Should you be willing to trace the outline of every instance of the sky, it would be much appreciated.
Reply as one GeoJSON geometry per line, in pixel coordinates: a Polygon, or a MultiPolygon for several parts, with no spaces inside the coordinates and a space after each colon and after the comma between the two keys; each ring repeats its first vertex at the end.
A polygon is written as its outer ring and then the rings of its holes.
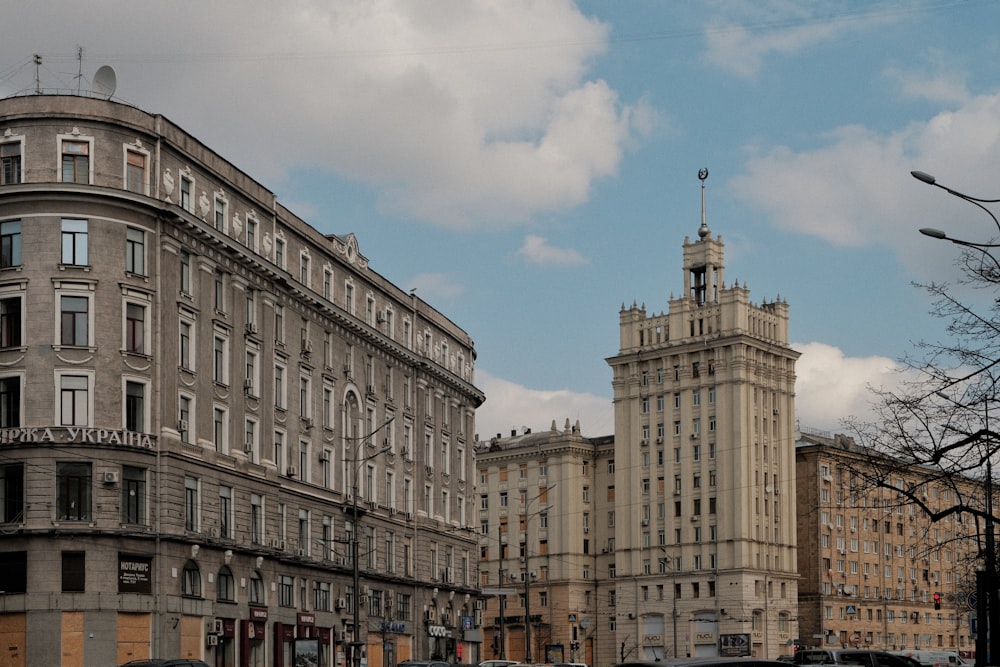
{"type": "Polygon", "coordinates": [[[658,314],[683,290],[682,243],[695,237],[702,217],[699,168],[709,169],[705,193],[707,224],[725,243],[726,280],[749,286],[752,302],[788,301],[792,347],[802,353],[797,365],[797,420],[803,428],[842,432],[845,419],[869,415],[872,387],[891,387],[900,380],[899,361],[920,340],[939,340],[946,334],[917,283],[956,281],[958,247],[920,235],[917,228],[934,227],[969,241],[989,241],[1000,233],[983,211],[909,176],[920,169],[960,192],[1000,199],[1000,3],[995,0],[751,1],[389,0],[227,0],[156,3],[115,0],[44,2],[19,2],[17,28],[0,40],[0,97],[34,91],[89,92],[97,68],[110,64],[118,76],[113,99],[164,115],[277,194],[279,201],[325,234],[355,234],[373,270],[420,296],[470,333],[477,347],[476,382],[488,398],[476,415],[480,437],[579,420],[584,436],[613,434],[611,373],[605,359],[618,353],[618,312],[635,302],[658,314]]]}

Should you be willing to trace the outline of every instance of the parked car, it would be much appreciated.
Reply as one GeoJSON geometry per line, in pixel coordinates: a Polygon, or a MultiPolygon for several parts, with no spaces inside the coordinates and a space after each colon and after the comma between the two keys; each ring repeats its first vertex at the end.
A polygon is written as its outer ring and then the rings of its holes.
{"type": "Polygon", "coordinates": [[[762,659],[748,657],[707,657],[701,658],[670,659],[662,661],[635,661],[620,663],[615,667],[788,667],[788,663],[780,662],[776,660],[762,659]]]}
{"type": "Polygon", "coordinates": [[[136,660],[125,663],[120,667],[210,667],[204,661],[192,659],[146,659],[144,660],[136,660]]]}
{"type": "Polygon", "coordinates": [[[804,649],[795,653],[794,664],[807,665],[842,664],[860,665],[864,667],[921,667],[919,662],[905,656],[895,655],[882,651],[850,649],[804,649]]]}
{"type": "Polygon", "coordinates": [[[436,660],[423,661],[413,660],[408,660],[398,664],[397,667],[452,667],[448,662],[436,660]]]}
{"type": "Polygon", "coordinates": [[[515,665],[521,665],[517,661],[507,660],[500,660],[495,659],[491,660],[486,660],[479,663],[479,667],[511,667],[515,665]]]}
{"type": "Polygon", "coordinates": [[[915,660],[925,667],[959,667],[969,664],[959,656],[957,652],[926,650],[905,650],[903,651],[893,651],[892,654],[905,656],[915,660]]]}

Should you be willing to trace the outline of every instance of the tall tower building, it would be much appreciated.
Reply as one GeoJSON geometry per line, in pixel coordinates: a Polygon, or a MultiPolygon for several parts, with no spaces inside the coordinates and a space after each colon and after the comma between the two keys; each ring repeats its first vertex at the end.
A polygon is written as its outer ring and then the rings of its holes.
{"type": "Polygon", "coordinates": [[[615,637],[615,653],[598,660],[719,655],[750,655],[773,658],[791,651],[789,644],[797,635],[797,590],[794,423],[795,352],[788,344],[788,304],[779,299],[755,305],[745,284],[725,284],[723,237],[711,233],[705,217],[705,170],[698,174],[702,182],[702,218],[697,240],[683,240],[683,292],[669,300],[667,313],[648,315],[644,306],[623,307],[620,313],[620,351],[607,360],[613,371],[615,443],[613,486],[597,494],[608,499],[605,522],[614,531],[601,567],[607,567],[608,577],[601,593],[609,603],[608,629],[615,637]]]}

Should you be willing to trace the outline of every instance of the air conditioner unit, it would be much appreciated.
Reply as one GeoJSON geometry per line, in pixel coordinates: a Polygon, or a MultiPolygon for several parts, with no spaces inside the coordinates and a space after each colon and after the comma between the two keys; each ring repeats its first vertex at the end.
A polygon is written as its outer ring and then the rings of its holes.
{"type": "Polygon", "coordinates": [[[384,312],[382,311],[378,311],[376,317],[377,324],[378,323],[384,323],[386,320],[386,316],[384,312]]]}
{"type": "Polygon", "coordinates": [[[253,452],[254,448],[254,445],[252,441],[247,441],[244,445],[244,451],[245,453],[249,453],[253,452]]]}
{"type": "Polygon", "coordinates": [[[248,378],[244,380],[243,386],[246,393],[252,392],[253,388],[253,382],[251,378],[248,378]]]}
{"type": "Polygon", "coordinates": [[[773,415],[778,415],[780,414],[780,410],[778,408],[774,408],[772,412],[773,412],[773,415]]]}
{"type": "Polygon", "coordinates": [[[779,488],[775,488],[774,490],[774,494],[776,495],[780,495],[780,490],[779,488]]]}
{"type": "Polygon", "coordinates": [[[656,440],[656,444],[661,444],[663,443],[663,439],[662,437],[658,437],[656,440]]]}
{"type": "Polygon", "coordinates": [[[119,473],[116,471],[107,471],[103,473],[103,482],[106,484],[114,484],[118,483],[119,479],[119,473]]]}
{"type": "Polygon", "coordinates": [[[698,515],[694,515],[690,518],[692,522],[696,522],[700,520],[700,516],[698,515]]]}
{"type": "Polygon", "coordinates": [[[298,471],[297,470],[296,466],[288,466],[286,470],[286,475],[289,477],[294,477],[296,476],[298,471]]]}
{"type": "Polygon", "coordinates": [[[297,555],[301,557],[307,556],[307,550],[303,548],[299,548],[298,550],[297,548],[297,555]]]}
{"type": "Polygon", "coordinates": [[[644,446],[648,445],[648,441],[647,439],[642,439],[640,442],[641,447],[642,446],[644,446]]]}
{"type": "Polygon", "coordinates": [[[219,636],[216,634],[207,634],[206,637],[206,645],[210,647],[218,645],[219,640],[219,636]]]}
{"type": "Polygon", "coordinates": [[[649,524],[649,520],[647,519],[642,519],[641,524],[643,526],[648,526],[649,524]]]}
{"type": "Polygon", "coordinates": [[[223,626],[223,619],[214,619],[214,630],[213,628],[214,633],[221,635],[224,631],[223,626]]]}
{"type": "Polygon", "coordinates": [[[375,386],[373,385],[367,385],[366,388],[366,393],[369,395],[373,395],[376,393],[375,386]]]}
{"type": "Polygon", "coordinates": [[[681,495],[681,490],[679,489],[674,489],[673,494],[673,495],[677,496],[681,495]]]}
{"type": "Polygon", "coordinates": [[[254,334],[255,335],[259,333],[258,325],[253,322],[248,322],[246,325],[246,332],[250,334],[254,334]]]}
{"type": "Polygon", "coordinates": [[[413,518],[413,513],[411,512],[406,512],[405,516],[407,521],[411,521],[413,518]]]}
{"type": "Polygon", "coordinates": [[[584,534],[589,533],[589,528],[590,527],[584,526],[582,530],[582,531],[584,534]]]}
{"type": "Polygon", "coordinates": [[[312,418],[306,417],[302,419],[304,427],[307,431],[313,427],[313,422],[312,418]]]}
{"type": "Polygon", "coordinates": [[[323,451],[319,453],[319,460],[322,462],[326,462],[330,461],[330,452],[326,450],[323,451]]]}
{"type": "Polygon", "coordinates": [[[346,599],[342,597],[336,599],[335,609],[340,610],[346,609],[347,606],[346,599]]]}
{"type": "Polygon", "coordinates": [[[691,439],[696,439],[698,438],[698,434],[694,433],[693,432],[690,436],[691,439]]]}
{"type": "Polygon", "coordinates": [[[178,422],[177,430],[181,432],[186,432],[188,429],[189,423],[188,425],[188,420],[184,419],[179,419],[178,422]]]}

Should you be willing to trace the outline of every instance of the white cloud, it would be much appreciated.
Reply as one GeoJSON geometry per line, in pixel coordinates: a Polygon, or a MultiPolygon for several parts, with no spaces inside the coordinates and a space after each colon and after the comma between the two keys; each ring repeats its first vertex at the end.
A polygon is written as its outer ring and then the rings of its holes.
{"type": "Polygon", "coordinates": [[[516,253],[529,263],[543,265],[566,266],[573,266],[587,263],[587,259],[576,250],[559,248],[549,245],[545,238],[534,235],[528,235],[516,253]]]}
{"type": "MultiPolygon", "coordinates": [[[[845,432],[845,421],[852,418],[863,420],[874,419],[871,388],[886,389],[895,387],[901,378],[898,363],[886,357],[848,357],[840,350],[824,343],[792,344],[802,354],[796,365],[796,418],[801,426],[835,432],[845,432]]],[[[562,429],[567,418],[573,423],[579,418],[583,435],[590,437],[614,434],[614,412],[611,397],[564,390],[533,389],[496,376],[479,368],[476,373],[476,384],[486,395],[486,402],[476,411],[477,431],[483,441],[500,433],[506,438],[514,428],[519,432],[525,425],[534,431],[547,430],[554,419],[558,428],[562,429]]]]}
{"type": "Polygon", "coordinates": [[[767,57],[774,55],[791,56],[818,44],[843,38],[846,34],[862,30],[871,31],[886,22],[896,20],[893,14],[865,8],[856,12],[830,13],[830,5],[779,0],[748,3],[717,3],[719,11],[712,23],[705,31],[706,47],[705,58],[710,64],[744,78],[754,78],[761,70],[767,57]]]}
{"type": "Polygon", "coordinates": [[[910,170],[931,171],[941,182],[971,194],[995,192],[996,155],[1000,154],[1000,94],[973,96],[962,108],[939,113],[925,122],[915,122],[895,132],[881,134],[856,126],[839,127],[828,134],[823,147],[797,152],[783,146],[750,156],[743,174],[730,181],[733,194],[766,214],[776,226],[794,233],[812,235],[838,245],[884,245],[892,248],[910,271],[923,280],[933,267],[945,265],[957,254],[950,244],[930,242],[915,232],[921,227],[947,227],[951,236],[973,240],[988,239],[997,231],[989,219],[959,200],[911,178],[910,170]]]}
{"type": "Polygon", "coordinates": [[[486,394],[486,402],[476,411],[476,428],[482,441],[501,433],[506,438],[514,428],[520,433],[524,425],[536,432],[549,429],[554,419],[559,430],[563,428],[566,419],[573,423],[579,420],[583,436],[592,437],[614,434],[613,406],[610,396],[601,396],[567,390],[550,390],[532,389],[498,377],[480,368],[476,372],[476,384],[486,394]]]}
{"type": "Polygon", "coordinates": [[[870,389],[893,388],[900,379],[898,363],[886,357],[846,357],[840,349],[823,343],[813,342],[792,346],[802,354],[796,364],[796,417],[801,426],[831,431],[844,431],[844,421],[851,418],[857,418],[863,421],[873,419],[872,403],[874,396],[870,389]]]}
{"type": "Polygon", "coordinates": [[[88,76],[101,64],[113,64],[119,75],[116,97],[171,119],[265,183],[277,183],[291,166],[318,166],[377,190],[384,208],[452,228],[527,224],[536,213],[566,210],[586,200],[595,181],[615,173],[630,142],[648,128],[652,114],[644,104],[626,105],[606,82],[587,78],[588,67],[606,50],[609,27],[581,13],[570,0],[469,0],[462,2],[410,2],[406,0],[343,0],[338,2],[233,0],[186,5],[103,0],[98,10],[83,2],[63,5],[57,22],[43,3],[29,3],[19,9],[18,28],[0,44],[0,62],[25,62],[0,73],[0,94],[33,87],[30,53],[43,53],[42,87],[75,88],[76,63],[64,45],[84,44],[88,76]]]}

